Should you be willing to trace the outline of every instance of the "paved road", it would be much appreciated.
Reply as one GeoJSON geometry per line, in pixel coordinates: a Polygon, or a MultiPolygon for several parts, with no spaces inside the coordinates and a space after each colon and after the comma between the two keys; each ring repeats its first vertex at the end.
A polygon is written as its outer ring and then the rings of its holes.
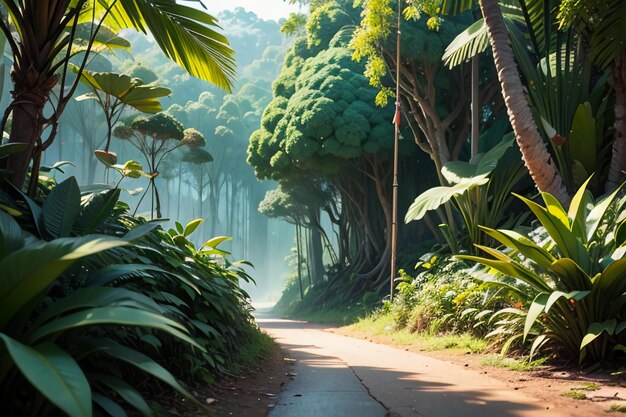
{"type": "Polygon", "coordinates": [[[519,392],[508,388],[501,382],[471,370],[425,356],[383,345],[346,337],[325,331],[323,326],[272,318],[262,312],[256,315],[259,325],[275,338],[289,357],[296,360],[293,371],[294,379],[286,387],[268,417],[480,417],[562,417],[566,415],[552,409],[549,404],[544,404],[519,392]]]}

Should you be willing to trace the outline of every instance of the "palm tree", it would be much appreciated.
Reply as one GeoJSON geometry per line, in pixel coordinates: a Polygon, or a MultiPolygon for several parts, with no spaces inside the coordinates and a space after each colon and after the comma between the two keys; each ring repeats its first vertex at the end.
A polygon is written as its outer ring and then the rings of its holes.
{"type": "Polygon", "coordinates": [[[525,164],[538,189],[550,193],[563,203],[568,202],[570,198],[557,167],[548,151],[535,121],[524,90],[514,57],[506,25],[497,0],[480,0],[480,6],[484,19],[493,53],[494,60],[503,96],[511,124],[525,164]]]}
{"type": "Polygon", "coordinates": [[[139,0],[3,0],[0,4],[0,27],[13,54],[13,68],[11,74],[13,85],[12,102],[6,110],[0,127],[2,131],[9,115],[13,115],[9,143],[26,143],[26,151],[11,155],[6,159],[5,166],[12,172],[11,179],[16,186],[23,186],[31,159],[33,163],[32,178],[36,179],[42,151],[49,147],[55,137],[59,118],[73,94],[90,55],[97,52],[103,46],[116,47],[117,33],[124,28],[131,28],[144,32],[149,31],[165,54],[195,76],[211,82],[229,91],[234,75],[233,51],[229,48],[227,39],[216,32],[216,19],[203,11],[182,4],[178,1],[139,0]],[[78,60],[77,72],[80,76],[70,81],[71,59],[78,60]],[[53,110],[47,113],[47,103],[53,110]]]}

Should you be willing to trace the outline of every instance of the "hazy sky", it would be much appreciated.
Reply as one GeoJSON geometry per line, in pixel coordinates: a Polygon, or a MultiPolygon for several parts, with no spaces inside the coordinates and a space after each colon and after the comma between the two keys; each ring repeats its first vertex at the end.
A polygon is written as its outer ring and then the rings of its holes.
{"type": "Polygon", "coordinates": [[[277,20],[281,18],[286,17],[292,12],[296,12],[299,10],[297,5],[289,5],[287,1],[279,0],[202,0],[209,12],[213,14],[226,9],[231,10],[237,7],[242,7],[247,10],[253,12],[263,19],[272,19],[277,20]]]}

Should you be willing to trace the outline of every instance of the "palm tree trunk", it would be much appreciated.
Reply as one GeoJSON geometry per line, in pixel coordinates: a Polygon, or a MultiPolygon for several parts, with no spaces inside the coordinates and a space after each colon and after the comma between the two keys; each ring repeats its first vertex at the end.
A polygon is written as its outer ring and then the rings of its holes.
{"type": "Polygon", "coordinates": [[[514,58],[507,29],[497,0],[481,0],[480,5],[489,36],[493,52],[495,64],[504,100],[512,127],[525,164],[538,189],[543,192],[547,192],[555,196],[565,206],[571,198],[564,185],[560,174],[539,132],[528,103],[514,58]]]}
{"type": "Polygon", "coordinates": [[[609,172],[608,180],[606,186],[606,191],[610,192],[616,189],[624,179],[624,175],[623,171],[626,170],[626,53],[622,52],[617,58],[614,64],[613,73],[615,96],[615,122],[614,120],[615,136],[612,151],[612,157],[609,172]]]}

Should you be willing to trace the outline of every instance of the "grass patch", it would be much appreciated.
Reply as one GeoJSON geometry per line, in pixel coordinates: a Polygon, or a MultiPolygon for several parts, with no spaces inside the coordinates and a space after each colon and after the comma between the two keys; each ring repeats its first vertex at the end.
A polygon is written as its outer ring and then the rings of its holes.
{"type": "Polygon", "coordinates": [[[389,342],[397,345],[406,346],[414,346],[421,350],[430,351],[435,351],[448,350],[478,353],[484,350],[487,346],[487,342],[481,339],[476,338],[468,334],[452,335],[431,335],[420,333],[412,333],[406,329],[395,329],[393,319],[387,315],[371,315],[361,319],[353,324],[342,328],[342,333],[348,335],[358,337],[374,337],[379,339],[383,342],[389,342]]]}
{"type": "Polygon", "coordinates": [[[613,404],[607,411],[610,412],[615,412],[626,413],[626,405],[617,404],[613,404]]]}
{"type": "Polygon", "coordinates": [[[306,312],[291,314],[287,314],[288,317],[294,319],[320,323],[324,323],[338,325],[348,325],[356,322],[366,314],[362,309],[328,309],[326,310],[322,310],[311,312],[306,312]]]}
{"type": "Polygon", "coordinates": [[[481,361],[480,364],[484,366],[489,366],[501,368],[504,368],[515,371],[530,371],[535,370],[542,366],[547,361],[547,357],[532,361],[528,361],[527,359],[518,359],[505,357],[495,354],[485,356],[481,361]]]}
{"type": "Polygon", "coordinates": [[[246,373],[248,369],[258,364],[263,359],[269,356],[275,347],[276,345],[273,339],[267,334],[257,329],[251,329],[248,342],[241,345],[233,361],[228,364],[228,371],[236,375],[242,375],[246,373]]]}
{"type": "Polygon", "coordinates": [[[576,390],[592,392],[590,391],[596,391],[600,390],[600,386],[598,384],[591,382],[587,383],[585,383],[580,387],[576,388],[576,390]]]}
{"type": "Polygon", "coordinates": [[[561,394],[562,396],[570,398],[577,400],[583,400],[587,399],[587,397],[585,393],[575,390],[570,390],[572,391],[567,391],[561,394]]]}

